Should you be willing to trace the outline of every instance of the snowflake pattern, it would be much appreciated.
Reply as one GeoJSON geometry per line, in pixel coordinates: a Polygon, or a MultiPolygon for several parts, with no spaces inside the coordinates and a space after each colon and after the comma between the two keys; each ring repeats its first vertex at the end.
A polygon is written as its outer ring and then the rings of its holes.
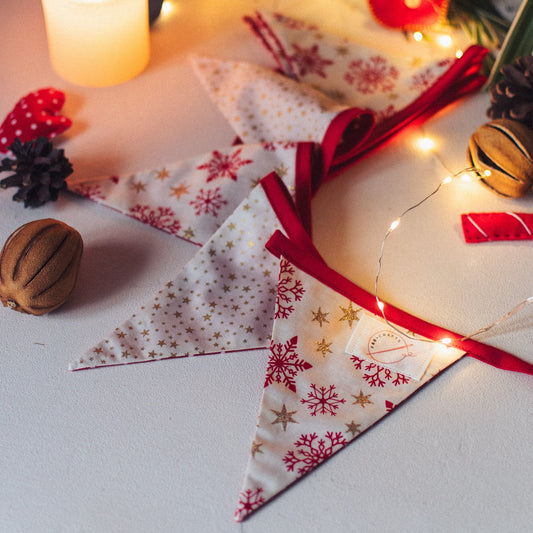
{"type": "Polygon", "coordinates": [[[357,356],[353,355],[351,359],[356,369],[361,370],[364,362],[365,364],[364,370],[368,373],[363,374],[363,379],[372,387],[383,387],[388,382],[395,386],[406,384],[410,383],[410,378],[403,374],[394,372],[387,368],[365,360],[357,356]]]}
{"type": "Polygon", "coordinates": [[[211,159],[208,162],[197,167],[197,170],[208,170],[207,182],[220,178],[227,177],[237,182],[237,171],[244,166],[254,162],[250,159],[241,159],[240,155],[243,149],[241,148],[232,153],[224,154],[217,150],[213,151],[211,159]]]}
{"type": "Polygon", "coordinates": [[[306,49],[293,43],[292,46],[295,52],[291,59],[296,63],[300,76],[304,76],[308,74],[315,74],[323,78],[327,77],[324,69],[328,66],[333,64],[334,61],[321,57],[317,43],[306,49]]]}
{"type": "Polygon", "coordinates": [[[300,437],[294,444],[297,450],[289,450],[283,458],[287,470],[292,472],[297,465],[298,467],[297,473],[301,476],[314,468],[348,443],[341,432],[326,431],[325,438],[318,439],[317,433],[303,434],[300,437]]]}
{"type": "Polygon", "coordinates": [[[299,30],[304,30],[306,29],[310,31],[314,31],[319,28],[315,25],[306,23],[306,22],[295,19],[287,16],[280,13],[274,13],[273,16],[275,20],[286,27],[290,29],[299,30]]]}
{"type": "Polygon", "coordinates": [[[235,520],[239,522],[243,520],[243,518],[262,505],[266,501],[262,495],[263,491],[262,487],[258,487],[254,490],[250,489],[241,492],[238,503],[236,511],[234,516],[235,520]]]}
{"type": "Polygon", "coordinates": [[[213,190],[207,190],[201,189],[195,199],[189,202],[189,205],[193,206],[196,215],[206,214],[210,214],[216,217],[221,207],[227,203],[227,201],[223,199],[220,193],[220,187],[213,190]]]}
{"type": "Polygon", "coordinates": [[[335,390],[335,385],[317,387],[315,384],[310,384],[311,389],[306,398],[301,399],[301,403],[306,405],[311,412],[311,416],[315,416],[318,414],[329,414],[333,416],[337,415],[335,411],[339,408],[339,404],[345,404],[345,398],[339,398],[338,394],[335,390]]]}
{"type": "Polygon", "coordinates": [[[179,220],[175,218],[175,214],[173,210],[167,207],[159,207],[152,209],[149,205],[135,204],[130,210],[130,215],[135,218],[154,227],[174,235],[177,235],[181,227],[179,220]]]}
{"type": "Polygon", "coordinates": [[[75,186],[74,191],[78,194],[86,198],[94,201],[103,200],[106,198],[102,191],[100,186],[98,184],[94,185],[89,183],[86,184],[80,184],[75,186]]]}
{"type": "Polygon", "coordinates": [[[428,68],[423,71],[418,73],[413,76],[409,88],[412,91],[421,92],[426,90],[432,85],[435,80],[436,76],[435,72],[430,68],[428,68]]]}
{"type": "Polygon", "coordinates": [[[280,272],[277,293],[276,301],[275,318],[282,318],[286,319],[294,310],[292,303],[292,301],[300,301],[305,291],[300,280],[295,280],[290,276],[294,273],[294,269],[287,260],[282,259],[280,263],[280,272]]]}
{"type": "Polygon", "coordinates": [[[270,352],[264,387],[266,387],[274,382],[282,384],[293,392],[296,392],[295,376],[300,372],[312,368],[311,364],[304,360],[299,358],[296,350],[298,337],[295,336],[284,343],[271,343],[270,352]]]}
{"type": "Polygon", "coordinates": [[[372,56],[366,61],[359,59],[351,61],[348,66],[348,70],[343,77],[350,85],[355,85],[356,89],[363,94],[375,93],[379,91],[384,92],[389,92],[393,90],[395,86],[395,82],[399,77],[399,71],[393,66],[388,64],[387,60],[381,56],[372,56]]]}

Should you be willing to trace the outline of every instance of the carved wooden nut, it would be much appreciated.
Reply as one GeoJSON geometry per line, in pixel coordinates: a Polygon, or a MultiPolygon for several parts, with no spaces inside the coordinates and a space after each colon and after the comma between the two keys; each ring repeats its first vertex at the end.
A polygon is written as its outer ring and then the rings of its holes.
{"type": "Polygon", "coordinates": [[[481,182],[498,194],[508,197],[519,197],[525,195],[530,189],[533,184],[533,130],[521,123],[510,119],[497,119],[479,127],[470,138],[467,157],[472,166],[485,171],[490,171],[490,174],[481,176],[481,182]]]}
{"type": "Polygon", "coordinates": [[[57,308],[66,301],[75,285],[83,248],[82,238],[77,231],[63,222],[53,219],[41,219],[23,225],[10,235],[0,253],[0,299],[3,305],[18,311],[35,315],[43,315],[57,308]]]}

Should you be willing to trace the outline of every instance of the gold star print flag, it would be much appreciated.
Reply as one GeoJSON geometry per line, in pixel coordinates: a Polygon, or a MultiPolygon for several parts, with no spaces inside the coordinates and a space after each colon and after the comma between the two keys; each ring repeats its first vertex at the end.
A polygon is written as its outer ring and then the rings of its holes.
{"type": "MultiPolygon", "coordinates": [[[[485,79],[479,73],[486,50],[478,46],[469,47],[459,59],[454,52],[433,46],[430,53],[415,42],[405,46],[401,53],[393,53],[360,44],[353,38],[340,37],[322,30],[316,25],[280,14],[259,12],[245,20],[275,60],[276,70],[244,62],[202,58],[193,59],[195,70],[212,98],[243,142],[270,140],[322,141],[318,132],[334,126],[333,118],[340,109],[358,108],[371,110],[376,116],[376,126],[364,143],[353,144],[350,140],[351,130],[346,128],[340,145],[323,144],[326,154],[335,151],[331,173],[353,163],[364,154],[377,147],[407,125],[427,118],[461,96],[480,88],[485,79]],[[307,123],[311,128],[301,128],[300,123],[307,123]]],[[[359,27],[354,26],[352,35],[359,35],[359,27]]]]}
{"type": "Polygon", "coordinates": [[[119,180],[109,179],[76,185],[78,192],[114,206],[121,205],[123,212],[170,233],[204,245],[176,277],[164,285],[155,297],[102,341],[70,364],[72,370],[250,348],[267,345],[271,327],[270,317],[273,307],[273,291],[277,277],[277,264],[264,248],[264,244],[277,224],[261,189],[254,186],[261,177],[275,168],[294,191],[298,153],[311,154],[310,145],[301,147],[288,143],[270,145],[246,145],[213,152],[205,156],[152,172],[136,174],[119,180]]]}
{"type": "Polygon", "coordinates": [[[386,306],[389,321],[384,320],[377,306],[375,297],[329,268],[322,259],[301,227],[282,185],[274,176],[268,176],[262,183],[286,233],[276,232],[266,246],[280,258],[280,275],[277,289],[273,330],[266,370],[261,406],[242,487],[235,512],[235,520],[240,521],[339,451],[392,411],[402,402],[465,354],[502,368],[533,374],[533,366],[506,353],[428,323],[391,306],[386,306]],[[438,342],[445,338],[451,340],[449,345],[438,342]]]}

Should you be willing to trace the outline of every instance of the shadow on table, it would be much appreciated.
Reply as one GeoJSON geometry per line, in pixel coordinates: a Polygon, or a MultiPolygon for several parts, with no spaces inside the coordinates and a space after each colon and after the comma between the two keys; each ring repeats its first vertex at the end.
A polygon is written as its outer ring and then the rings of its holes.
{"type": "Polygon", "coordinates": [[[91,244],[85,247],[76,286],[67,305],[79,308],[84,308],[91,306],[103,307],[118,294],[124,293],[134,284],[138,274],[145,269],[145,264],[150,252],[136,242],[118,242],[114,239],[104,242],[91,244]]]}

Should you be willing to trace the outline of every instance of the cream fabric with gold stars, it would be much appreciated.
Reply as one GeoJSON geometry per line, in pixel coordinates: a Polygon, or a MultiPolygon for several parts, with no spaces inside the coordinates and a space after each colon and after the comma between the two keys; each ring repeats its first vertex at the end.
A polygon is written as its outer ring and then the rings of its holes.
{"type": "Polygon", "coordinates": [[[255,64],[201,57],[192,57],[191,62],[195,71],[206,89],[234,130],[244,142],[287,141],[304,141],[321,142],[327,129],[335,117],[347,107],[329,98],[309,85],[299,83],[270,69],[255,64]]]}
{"type": "MultiPolygon", "coordinates": [[[[164,286],[155,297],[103,340],[70,365],[72,370],[228,351],[268,346],[271,332],[279,263],[264,247],[266,241],[280,225],[261,187],[256,186],[178,275],[164,286]]],[[[284,166],[284,181],[291,190],[294,186],[296,149],[286,147],[277,158],[268,158],[271,167],[284,166]]]]}
{"type": "MultiPolygon", "coordinates": [[[[361,434],[436,375],[463,355],[461,351],[437,345],[430,363],[421,379],[417,381],[370,360],[346,353],[346,347],[354,330],[367,311],[282,258],[274,325],[261,408],[243,484],[234,518],[239,522],[288,486],[312,470],[361,434]]],[[[389,328],[391,337],[397,333],[389,328]]]]}

